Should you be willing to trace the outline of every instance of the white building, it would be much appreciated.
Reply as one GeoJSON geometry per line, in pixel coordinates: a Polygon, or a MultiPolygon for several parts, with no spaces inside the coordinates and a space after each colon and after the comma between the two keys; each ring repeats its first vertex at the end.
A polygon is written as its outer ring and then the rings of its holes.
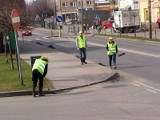
{"type": "Polygon", "coordinates": [[[140,4],[139,6],[139,0],[119,0],[118,3],[118,5],[117,5],[120,10],[123,9],[139,9],[140,7],[139,8],[140,4]]]}

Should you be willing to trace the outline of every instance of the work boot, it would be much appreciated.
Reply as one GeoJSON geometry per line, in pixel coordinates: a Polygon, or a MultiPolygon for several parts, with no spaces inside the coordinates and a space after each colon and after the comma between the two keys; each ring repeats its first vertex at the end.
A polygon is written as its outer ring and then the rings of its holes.
{"type": "Polygon", "coordinates": [[[83,63],[83,58],[81,58],[81,65],[83,65],[84,61],[83,63]]]}
{"type": "Polygon", "coordinates": [[[32,93],[33,98],[34,97],[36,97],[36,95],[34,91],[32,93]]]}
{"type": "Polygon", "coordinates": [[[35,88],[36,87],[33,87],[32,94],[33,97],[36,97],[35,88]]]}
{"type": "Polygon", "coordinates": [[[39,96],[45,96],[45,94],[43,93],[39,93],[39,96]]]}
{"type": "Polygon", "coordinates": [[[84,56],[83,61],[86,65],[88,63],[84,60],[86,60],[86,56],[85,58],[84,56]]]}

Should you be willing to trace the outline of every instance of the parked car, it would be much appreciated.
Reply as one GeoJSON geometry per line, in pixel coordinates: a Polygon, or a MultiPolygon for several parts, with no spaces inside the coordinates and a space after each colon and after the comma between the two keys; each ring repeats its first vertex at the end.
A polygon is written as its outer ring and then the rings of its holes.
{"type": "Polygon", "coordinates": [[[30,28],[25,28],[27,29],[23,29],[22,32],[22,36],[31,36],[32,34],[32,32],[30,28]]]}
{"type": "Polygon", "coordinates": [[[102,27],[108,28],[112,28],[113,24],[113,22],[111,21],[106,21],[108,20],[102,22],[102,27]]]}

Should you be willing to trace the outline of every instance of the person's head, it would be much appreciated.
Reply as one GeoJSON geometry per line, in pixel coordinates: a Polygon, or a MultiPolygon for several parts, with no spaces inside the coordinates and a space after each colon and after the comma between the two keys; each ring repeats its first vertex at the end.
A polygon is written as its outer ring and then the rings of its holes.
{"type": "Polygon", "coordinates": [[[79,35],[82,36],[83,35],[83,31],[79,31],[79,35]]]}
{"type": "Polygon", "coordinates": [[[42,56],[41,59],[44,60],[48,62],[48,56],[42,56]]]}
{"type": "Polygon", "coordinates": [[[109,37],[109,42],[113,42],[113,38],[111,37],[109,37]]]}

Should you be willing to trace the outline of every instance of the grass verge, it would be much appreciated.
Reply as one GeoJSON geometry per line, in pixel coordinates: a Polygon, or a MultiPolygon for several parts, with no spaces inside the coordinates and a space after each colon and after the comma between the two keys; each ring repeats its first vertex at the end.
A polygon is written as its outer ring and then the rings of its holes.
{"type": "MultiPolygon", "coordinates": [[[[21,62],[22,71],[23,83],[25,84],[21,85],[21,82],[19,78],[17,64],[15,55],[13,55],[14,70],[13,68],[12,70],[9,54],[8,57],[8,63],[6,63],[5,55],[4,54],[0,54],[0,77],[1,75],[0,80],[0,92],[14,91],[25,90],[31,90],[32,88],[32,74],[30,65],[25,62],[22,59],[21,62]]],[[[54,86],[46,86],[46,84],[44,84],[44,89],[45,89],[49,87],[53,87],[54,86]]],[[[45,77],[45,83],[49,84],[49,79],[48,81],[45,77]]],[[[50,89],[52,88],[48,88],[50,89]]]]}

